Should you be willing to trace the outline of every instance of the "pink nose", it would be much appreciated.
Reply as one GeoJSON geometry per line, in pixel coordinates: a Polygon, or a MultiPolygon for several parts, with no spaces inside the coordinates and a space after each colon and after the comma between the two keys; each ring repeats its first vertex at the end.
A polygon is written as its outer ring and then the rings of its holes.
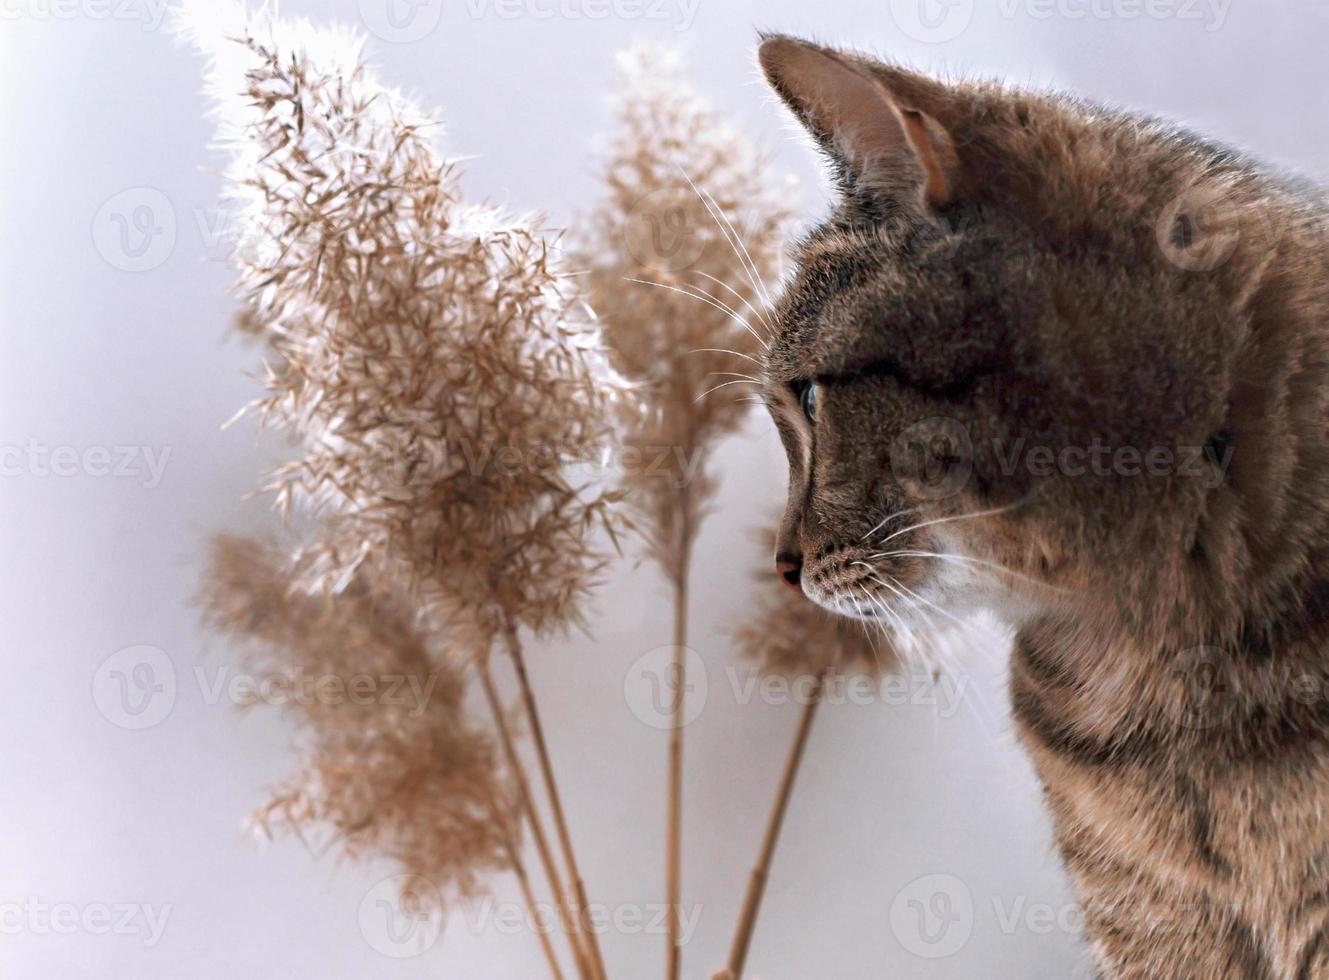
{"type": "Polygon", "coordinates": [[[788,586],[796,591],[801,591],[800,577],[802,564],[800,555],[781,554],[776,556],[775,565],[777,573],[788,586]]]}

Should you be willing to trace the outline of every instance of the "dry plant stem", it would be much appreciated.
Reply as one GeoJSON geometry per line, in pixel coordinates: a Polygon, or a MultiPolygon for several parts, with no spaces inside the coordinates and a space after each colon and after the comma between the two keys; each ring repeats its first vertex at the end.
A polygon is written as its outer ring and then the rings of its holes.
{"type": "Polygon", "coordinates": [[[518,880],[528,912],[535,927],[535,931],[549,966],[552,980],[564,980],[564,976],[558,962],[556,954],[549,938],[548,931],[539,927],[539,921],[534,893],[524,863],[521,861],[510,835],[506,842],[506,848],[514,873],[518,880]]]}
{"type": "MultiPolygon", "coordinates": [[[[686,658],[691,530],[685,516],[680,535],[682,558],[674,584],[674,606],[673,669],[676,686],[673,699],[669,751],[668,777],[666,862],[667,868],[667,980],[679,980],[681,969],[681,924],[680,920],[681,880],[683,737],[686,685],[686,658]]],[[[686,505],[679,510],[687,513],[686,505]]]]}
{"type": "Polygon", "coordinates": [[[523,701],[537,752],[541,773],[566,867],[571,880],[577,915],[592,976],[602,980],[607,980],[597,937],[590,919],[584,883],[576,860],[541,721],[527,671],[523,652],[515,627],[509,622],[506,626],[504,636],[507,650],[511,658],[518,678],[523,701]]]}
{"type": "MultiPolygon", "coordinates": [[[[530,791],[528,778],[515,746],[505,714],[493,680],[487,655],[481,661],[479,672],[484,692],[498,731],[505,756],[514,779],[549,886],[554,895],[562,929],[569,941],[580,977],[593,980],[597,976],[591,969],[564,884],[551,850],[546,832],[530,791]]],[[[542,940],[548,941],[542,930],[542,940]]],[[[519,877],[524,877],[524,871],[519,873],[519,877]]]]}
{"type": "Polygon", "coordinates": [[[773,857],[796,777],[821,698],[825,676],[824,671],[817,675],[808,703],[804,706],[794,740],[787,758],[756,864],[753,869],[731,948],[726,971],[716,975],[728,980],[740,980],[742,974],[773,857]]]}

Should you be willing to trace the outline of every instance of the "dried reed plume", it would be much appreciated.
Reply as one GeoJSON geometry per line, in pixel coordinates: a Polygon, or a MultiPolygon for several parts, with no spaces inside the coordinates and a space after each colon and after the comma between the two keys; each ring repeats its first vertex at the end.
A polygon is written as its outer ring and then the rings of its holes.
{"type": "Polygon", "coordinates": [[[240,289],[245,302],[240,326],[267,344],[266,393],[253,407],[265,424],[280,426],[298,441],[298,456],[275,472],[268,486],[281,510],[299,512],[313,537],[290,587],[337,596],[364,580],[417,598],[425,621],[476,662],[529,824],[583,976],[602,976],[597,940],[585,921],[587,904],[518,637],[520,627],[543,633],[579,619],[581,601],[602,567],[596,531],[614,532],[617,490],[596,489],[585,469],[605,451],[623,389],[602,355],[599,334],[536,224],[463,203],[454,170],[427,138],[435,125],[399,94],[379,84],[362,63],[358,37],[199,0],[190,0],[182,16],[186,31],[212,59],[207,84],[217,103],[230,180],[240,289]],[[513,659],[567,878],[555,865],[504,713],[493,694],[489,652],[496,642],[513,659]]]}
{"type": "MultiPolygon", "coordinates": [[[[201,598],[206,624],[241,641],[256,675],[306,687],[283,686],[282,704],[297,716],[305,735],[301,765],[256,815],[263,829],[286,828],[307,839],[330,832],[348,854],[384,856],[441,890],[471,894],[483,872],[510,868],[518,828],[514,789],[501,777],[494,739],[467,721],[463,707],[465,687],[460,666],[432,647],[406,597],[383,594],[356,578],[333,597],[292,590],[293,564],[272,547],[251,539],[222,536],[215,540],[201,598]],[[357,677],[360,693],[353,697],[346,686],[327,689],[329,680],[345,685],[357,677]]],[[[417,894],[438,894],[426,887],[417,894]]]]}
{"type": "Polygon", "coordinates": [[[779,584],[770,571],[769,556],[773,551],[774,534],[759,534],[766,544],[757,576],[759,596],[744,621],[735,628],[734,637],[739,653],[769,673],[810,678],[800,717],[781,775],[737,922],[726,967],[715,975],[713,980],[741,980],[784,817],[828,677],[853,672],[881,673],[898,668],[897,654],[886,634],[825,610],[802,595],[779,584]]]}
{"type": "Polygon", "coordinates": [[[735,397],[737,387],[753,382],[751,366],[765,341],[766,279],[775,274],[782,251],[782,228],[788,217],[782,195],[769,181],[763,155],[751,141],[731,129],[681,77],[676,56],[661,48],[641,47],[621,55],[615,129],[608,141],[604,180],[607,196],[589,217],[577,249],[581,264],[589,270],[592,302],[601,318],[615,367],[638,386],[641,399],[624,405],[624,444],[643,465],[625,467],[625,486],[654,560],[670,581],[674,599],[674,685],[668,779],[666,868],[669,927],[666,977],[676,980],[680,971],[682,725],[689,568],[699,526],[716,489],[706,462],[719,439],[739,429],[750,399],[735,397]],[[668,453],[664,468],[645,464],[668,453]]]}
{"type": "Polygon", "coordinates": [[[418,586],[445,621],[493,636],[512,625],[546,631],[566,623],[601,567],[592,531],[612,523],[612,493],[586,491],[569,464],[594,462],[610,441],[609,415],[620,390],[600,355],[600,339],[546,241],[531,224],[462,202],[454,168],[439,156],[427,135],[436,127],[401,96],[377,83],[360,59],[358,39],[298,22],[254,18],[227,25],[232,43],[215,53],[208,80],[222,117],[221,144],[229,150],[239,287],[248,305],[241,322],[264,338],[275,361],[266,372],[267,394],[253,406],[267,424],[280,424],[300,440],[301,455],[275,473],[269,486],[284,509],[296,504],[324,520],[311,572],[335,590],[365,561],[418,586]]]}

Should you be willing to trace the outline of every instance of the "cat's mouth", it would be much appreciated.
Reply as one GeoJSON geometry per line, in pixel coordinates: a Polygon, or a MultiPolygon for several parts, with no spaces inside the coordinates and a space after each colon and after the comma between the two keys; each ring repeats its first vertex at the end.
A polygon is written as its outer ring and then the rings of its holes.
{"type": "Polygon", "coordinates": [[[896,561],[886,564],[867,555],[838,554],[805,577],[801,584],[805,596],[828,611],[860,621],[873,623],[898,635],[929,634],[947,631],[977,609],[990,605],[988,593],[992,592],[994,583],[971,564],[945,560],[950,557],[916,551],[907,562],[896,561]]]}
{"type": "Polygon", "coordinates": [[[824,596],[805,591],[805,595],[819,606],[839,615],[858,620],[875,623],[899,632],[926,630],[940,625],[939,620],[946,620],[949,614],[917,591],[912,595],[902,595],[858,587],[852,592],[834,592],[824,596]]]}

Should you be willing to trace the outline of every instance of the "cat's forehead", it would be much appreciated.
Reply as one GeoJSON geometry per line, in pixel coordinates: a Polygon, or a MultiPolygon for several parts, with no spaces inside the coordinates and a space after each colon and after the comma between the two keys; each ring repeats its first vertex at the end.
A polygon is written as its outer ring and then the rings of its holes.
{"type": "Polygon", "coordinates": [[[845,334],[853,330],[852,315],[856,296],[869,289],[875,292],[891,279],[896,258],[892,235],[881,229],[850,226],[834,217],[802,238],[792,249],[794,268],[776,308],[774,335],[766,356],[767,374],[777,381],[808,377],[841,347],[845,334]]]}

